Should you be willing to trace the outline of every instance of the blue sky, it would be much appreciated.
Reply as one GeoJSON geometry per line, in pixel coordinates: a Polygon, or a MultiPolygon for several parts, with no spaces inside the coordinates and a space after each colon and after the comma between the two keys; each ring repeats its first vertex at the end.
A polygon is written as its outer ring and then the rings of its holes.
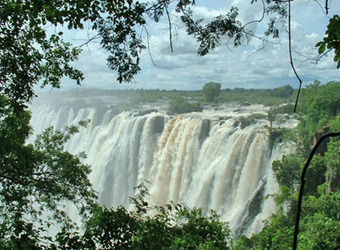
{"type": "MultiPolygon", "coordinates": [[[[280,38],[275,40],[262,49],[262,42],[253,38],[249,44],[238,48],[222,46],[204,57],[199,57],[196,52],[198,46],[194,39],[186,35],[183,26],[172,11],[172,21],[179,26],[173,41],[174,53],[169,52],[169,36],[166,21],[156,24],[152,23],[147,28],[152,35],[150,39],[150,52],[155,63],[154,65],[147,50],[142,54],[141,66],[142,70],[133,83],[128,83],[119,84],[116,80],[117,75],[106,67],[106,53],[95,44],[91,44],[84,48],[79,60],[75,65],[84,72],[85,78],[81,88],[131,89],[129,88],[194,90],[201,89],[205,82],[213,81],[221,83],[223,88],[233,88],[237,87],[250,88],[273,88],[289,84],[296,88],[299,84],[290,67],[288,51],[288,34],[283,32],[280,38]]],[[[316,54],[315,44],[322,39],[329,20],[316,0],[295,0],[292,4],[292,16],[293,56],[297,70],[305,85],[317,80],[325,81],[340,81],[340,71],[336,69],[336,65],[333,61],[333,52],[316,64],[305,60],[304,55],[309,56],[316,54]]],[[[236,0],[232,1],[212,0],[207,1],[197,0],[197,6],[193,8],[197,16],[209,19],[214,16],[228,12],[231,5],[239,7],[241,20],[245,22],[257,19],[261,16],[261,0],[251,6],[250,0],[236,0]]],[[[67,38],[74,44],[80,43],[88,36],[89,30],[65,32],[67,38]]],[[[332,0],[330,4],[331,9],[328,17],[340,12],[340,1],[332,0]]],[[[262,34],[266,26],[267,20],[259,24],[253,24],[251,28],[257,34],[262,34]]],[[[64,78],[62,86],[66,89],[75,87],[75,83],[64,78]]],[[[323,8],[324,1],[319,0],[323,8]]]]}

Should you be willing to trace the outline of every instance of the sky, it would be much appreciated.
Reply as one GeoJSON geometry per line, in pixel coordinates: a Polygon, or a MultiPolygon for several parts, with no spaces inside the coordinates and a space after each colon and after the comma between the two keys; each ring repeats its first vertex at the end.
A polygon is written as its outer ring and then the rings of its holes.
{"type": "MultiPolygon", "coordinates": [[[[274,88],[288,84],[297,89],[299,83],[291,69],[288,51],[288,33],[282,32],[280,38],[273,40],[263,48],[262,42],[257,39],[251,39],[249,43],[236,48],[224,44],[202,58],[196,54],[198,46],[194,38],[186,35],[184,27],[173,12],[171,12],[172,21],[177,27],[173,32],[173,54],[169,49],[169,32],[165,17],[160,23],[150,23],[146,26],[151,36],[149,40],[149,51],[145,50],[141,56],[141,65],[142,71],[137,75],[132,83],[117,83],[117,74],[107,68],[106,61],[107,53],[94,43],[84,47],[79,59],[74,65],[85,73],[85,79],[82,83],[82,88],[127,89],[134,89],[199,90],[207,82],[213,81],[221,83],[222,89],[229,88],[274,88]]],[[[331,81],[340,81],[340,71],[336,69],[336,65],[333,61],[333,52],[316,64],[315,61],[305,60],[318,52],[314,45],[323,38],[330,17],[340,12],[340,1],[336,0],[330,1],[330,11],[327,18],[323,10],[324,0],[319,0],[320,4],[315,0],[294,0],[292,4],[292,43],[294,63],[297,71],[303,82],[303,87],[318,79],[324,83],[331,81]]],[[[239,10],[239,17],[244,23],[261,18],[262,9],[261,0],[251,5],[249,0],[236,0],[232,1],[214,0],[197,0],[193,10],[196,16],[211,20],[214,16],[227,13],[231,6],[237,6],[239,10]]],[[[79,31],[64,31],[65,39],[70,41],[75,45],[83,43],[86,38],[93,33],[86,29],[79,31]]],[[[267,25],[267,21],[249,26],[256,34],[262,35],[267,25]]],[[[75,83],[67,79],[62,79],[62,90],[76,87],[75,83]]]]}

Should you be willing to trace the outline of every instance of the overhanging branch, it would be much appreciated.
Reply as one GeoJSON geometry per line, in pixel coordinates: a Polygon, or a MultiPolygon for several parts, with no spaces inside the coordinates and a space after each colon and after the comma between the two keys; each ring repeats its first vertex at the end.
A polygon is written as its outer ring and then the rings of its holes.
{"type": "Polygon", "coordinates": [[[168,20],[169,30],[169,36],[170,48],[172,54],[173,52],[172,36],[172,25],[169,12],[166,4],[164,2],[164,8],[166,12],[168,20]]]}
{"type": "Polygon", "coordinates": [[[294,65],[292,55],[292,51],[291,26],[291,1],[289,0],[288,3],[288,33],[289,47],[289,51],[290,63],[292,68],[295,75],[299,81],[299,87],[295,103],[294,109],[294,113],[296,112],[298,101],[301,90],[302,85],[302,81],[297,72],[294,65]]]}

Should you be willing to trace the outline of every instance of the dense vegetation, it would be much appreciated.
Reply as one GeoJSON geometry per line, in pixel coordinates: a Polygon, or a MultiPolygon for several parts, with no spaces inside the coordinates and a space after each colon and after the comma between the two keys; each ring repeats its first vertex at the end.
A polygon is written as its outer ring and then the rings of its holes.
{"type": "Polygon", "coordinates": [[[143,184],[138,187],[138,194],[129,200],[133,204],[133,208],[130,212],[122,206],[115,208],[109,208],[97,206],[92,215],[92,218],[86,222],[85,229],[83,234],[76,233],[61,233],[57,235],[57,241],[59,246],[68,247],[75,249],[146,249],[226,249],[230,241],[230,232],[227,223],[220,221],[219,217],[214,211],[210,211],[209,215],[203,216],[201,209],[194,208],[190,209],[179,204],[170,203],[163,207],[149,205],[145,200],[145,197],[148,193],[143,184]]]}
{"type": "Polygon", "coordinates": [[[204,97],[205,97],[206,101],[211,102],[215,100],[221,93],[221,85],[220,83],[212,82],[207,82],[209,83],[205,83],[202,89],[204,97]]]}

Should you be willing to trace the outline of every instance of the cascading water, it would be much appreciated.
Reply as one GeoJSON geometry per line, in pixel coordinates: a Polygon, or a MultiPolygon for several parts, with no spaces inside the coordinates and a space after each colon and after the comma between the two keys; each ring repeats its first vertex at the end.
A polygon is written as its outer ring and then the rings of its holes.
{"type": "Polygon", "coordinates": [[[87,128],[83,128],[66,144],[66,150],[73,153],[84,152],[88,155],[84,161],[92,167],[90,179],[99,194],[99,202],[107,206],[128,205],[128,198],[134,195],[134,187],[141,183],[146,184],[151,195],[149,199],[156,204],[164,204],[168,202],[183,203],[190,207],[201,207],[206,211],[214,209],[221,215],[222,219],[229,222],[232,232],[236,235],[244,234],[249,235],[260,230],[262,226],[262,220],[268,218],[275,210],[274,202],[270,199],[265,199],[265,195],[277,192],[278,187],[271,169],[272,160],[281,158],[284,152],[281,144],[274,145],[271,149],[267,122],[264,118],[246,126],[239,119],[255,113],[265,113],[267,109],[260,105],[244,107],[227,106],[218,111],[209,110],[181,115],[169,116],[161,112],[123,112],[118,114],[109,108],[100,110],[95,108],[76,109],[68,106],[56,108],[49,105],[32,106],[32,124],[35,134],[42,132],[43,128],[51,125],[58,129],[74,124],[81,120],[91,119],[87,128]]]}

